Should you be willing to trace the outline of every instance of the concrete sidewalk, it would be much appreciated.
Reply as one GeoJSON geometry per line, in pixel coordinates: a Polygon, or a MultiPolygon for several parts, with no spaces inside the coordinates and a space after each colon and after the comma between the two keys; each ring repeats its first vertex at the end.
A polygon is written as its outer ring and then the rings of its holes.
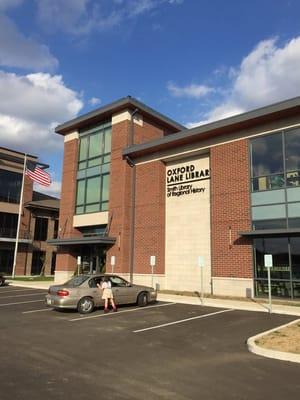
{"type": "MultiPolygon", "coordinates": [[[[269,311],[267,303],[263,303],[260,299],[235,300],[231,299],[209,298],[204,298],[204,305],[209,307],[223,308],[227,308],[268,313],[269,311]]],[[[160,293],[159,293],[157,299],[160,301],[188,304],[197,305],[202,305],[199,297],[188,296],[160,293]]],[[[15,281],[7,280],[6,282],[11,286],[16,286],[37,289],[41,289],[48,290],[49,286],[53,285],[54,281],[41,281],[37,282],[23,281],[15,281]]],[[[300,305],[299,307],[291,305],[284,305],[273,303],[272,306],[272,312],[278,314],[283,314],[299,316],[300,318],[300,305]]]]}

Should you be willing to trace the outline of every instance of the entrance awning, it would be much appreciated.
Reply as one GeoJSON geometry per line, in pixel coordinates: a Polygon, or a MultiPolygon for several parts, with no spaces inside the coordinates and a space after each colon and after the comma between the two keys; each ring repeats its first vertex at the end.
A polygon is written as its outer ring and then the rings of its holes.
{"type": "Polygon", "coordinates": [[[112,245],[116,242],[116,238],[105,236],[90,236],[86,237],[71,238],[57,239],[52,239],[47,241],[47,243],[52,245],[59,246],[63,246],[82,245],[99,244],[108,245],[112,245]]]}
{"type": "Polygon", "coordinates": [[[275,229],[257,230],[242,232],[238,232],[239,235],[245,237],[252,238],[270,236],[291,236],[300,235],[300,228],[292,228],[288,229],[275,229]]]}

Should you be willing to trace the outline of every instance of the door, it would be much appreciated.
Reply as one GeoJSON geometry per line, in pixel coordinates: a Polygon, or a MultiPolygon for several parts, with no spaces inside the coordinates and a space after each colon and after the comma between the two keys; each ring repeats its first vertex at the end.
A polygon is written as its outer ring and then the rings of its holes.
{"type": "Polygon", "coordinates": [[[95,306],[100,306],[104,305],[104,300],[102,300],[102,293],[103,293],[102,289],[98,288],[97,286],[98,282],[100,285],[101,279],[101,277],[90,278],[88,285],[89,283],[89,293],[86,295],[92,296],[94,300],[95,304],[95,306]]]}
{"type": "Polygon", "coordinates": [[[110,276],[109,279],[110,279],[114,298],[117,304],[128,304],[136,302],[136,289],[130,285],[130,283],[123,279],[117,276],[110,276]]]}

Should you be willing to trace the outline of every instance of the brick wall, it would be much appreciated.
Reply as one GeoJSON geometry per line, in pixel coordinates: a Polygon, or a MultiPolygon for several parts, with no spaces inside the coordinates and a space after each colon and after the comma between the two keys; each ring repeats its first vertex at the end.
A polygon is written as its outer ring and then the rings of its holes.
{"type": "Polygon", "coordinates": [[[155,274],[163,274],[165,271],[165,182],[165,165],[161,162],[157,161],[150,164],[137,166],[136,206],[135,241],[135,256],[134,273],[150,273],[150,256],[155,254],[156,258],[155,274]]]}
{"type": "MultiPolygon", "coordinates": [[[[64,149],[64,156],[62,180],[62,188],[60,205],[59,224],[60,229],[58,234],[59,238],[65,238],[80,237],[81,233],[77,229],[73,228],[73,216],[75,212],[76,184],[78,152],[78,138],[70,141],[65,142],[64,149]]],[[[76,256],[68,254],[68,251],[60,247],[58,251],[56,265],[56,271],[74,271],[76,267],[76,256]]]]}
{"type": "MultiPolygon", "coordinates": [[[[164,197],[164,166],[160,163],[151,163],[151,165],[136,167],[136,204],[135,227],[135,259],[134,273],[149,272],[145,266],[149,266],[149,255],[156,255],[159,259],[159,266],[157,272],[163,270],[164,254],[164,197]]],[[[116,244],[109,249],[107,255],[107,270],[110,271],[110,259],[112,255],[116,256],[116,265],[113,272],[128,273],[130,269],[130,256],[131,242],[130,225],[132,209],[131,205],[133,170],[122,157],[122,150],[127,147],[131,128],[130,121],[125,121],[112,125],[112,150],[111,159],[109,213],[111,222],[109,236],[116,237],[116,244]]],[[[134,143],[139,143],[163,136],[164,130],[149,121],[144,121],[143,126],[134,124],[134,143]]]]}
{"type": "Polygon", "coordinates": [[[250,201],[250,184],[248,143],[246,139],[220,146],[212,147],[210,156],[211,170],[211,210],[212,254],[212,276],[217,277],[252,278],[253,274],[252,257],[252,246],[249,240],[239,237],[238,231],[247,231],[251,229],[250,201]],[[230,245],[230,228],[231,230],[231,241],[232,245],[230,245]]]}

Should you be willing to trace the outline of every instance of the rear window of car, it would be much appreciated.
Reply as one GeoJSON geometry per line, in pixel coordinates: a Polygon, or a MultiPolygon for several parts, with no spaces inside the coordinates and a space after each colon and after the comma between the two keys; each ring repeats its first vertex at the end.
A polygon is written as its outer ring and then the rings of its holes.
{"type": "Polygon", "coordinates": [[[79,275],[74,277],[65,283],[66,286],[78,287],[79,286],[88,279],[88,276],[84,275],[79,275]]]}

